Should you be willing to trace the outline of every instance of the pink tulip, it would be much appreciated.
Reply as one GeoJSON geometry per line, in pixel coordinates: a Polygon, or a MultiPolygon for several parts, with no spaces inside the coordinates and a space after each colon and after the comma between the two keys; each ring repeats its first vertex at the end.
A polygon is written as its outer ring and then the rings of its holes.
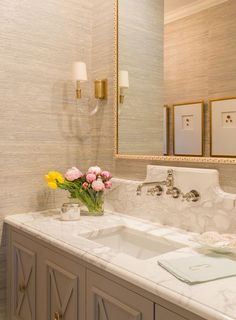
{"type": "Polygon", "coordinates": [[[87,182],[91,183],[96,180],[96,175],[94,173],[90,173],[86,175],[86,178],[87,182]]]}
{"type": "Polygon", "coordinates": [[[86,182],[85,181],[82,185],[83,189],[88,189],[89,184],[86,182]]]}
{"type": "Polygon", "coordinates": [[[96,166],[93,166],[88,169],[88,173],[92,173],[96,175],[100,175],[102,171],[100,167],[96,166]]]}
{"type": "Polygon", "coordinates": [[[82,177],[83,175],[83,174],[80,170],[75,167],[71,167],[73,168],[68,169],[66,173],[65,174],[65,178],[69,181],[73,181],[82,177]]]}
{"type": "Polygon", "coordinates": [[[106,181],[104,184],[106,189],[111,189],[112,187],[112,182],[110,181],[106,181]]]}
{"type": "Polygon", "coordinates": [[[94,182],[93,180],[92,186],[93,190],[98,191],[96,192],[102,191],[106,188],[105,187],[104,183],[100,180],[95,180],[94,182]]]}
{"type": "Polygon", "coordinates": [[[101,171],[101,176],[103,179],[103,180],[107,181],[111,179],[112,177],[111,173],[108,171],[103,171],[102,173],[101,171]]]}

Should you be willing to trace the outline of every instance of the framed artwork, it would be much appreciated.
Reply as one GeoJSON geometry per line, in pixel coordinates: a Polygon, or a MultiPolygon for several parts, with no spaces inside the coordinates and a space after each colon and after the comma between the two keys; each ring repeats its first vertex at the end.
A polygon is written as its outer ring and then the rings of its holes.
{"type": "Polygon", "coordinates": [[[210,109],[210,123],[211,127],[210,131],[211,139],[211,156],[215,157],[236,157],[236,97],[231,98],[215,99],[209,101],[210,109]]]}
{"type": "Polygon", "coordinates": [[[177,104],[173,105],[173,139],[174,155],[179,156],[203,156],[203,101],[197,101],[199,102],[194,102],[177,104]]]}
{"type": "Polygon", "coordinates": [[[168,126],[169,118],[169,110],[167,105],[166,104],[163,108],[163,136],[163,153],[164,155],[168,155],[169,141],[169,136],[168,131],[169,133],[169,124],[168,126]]]}

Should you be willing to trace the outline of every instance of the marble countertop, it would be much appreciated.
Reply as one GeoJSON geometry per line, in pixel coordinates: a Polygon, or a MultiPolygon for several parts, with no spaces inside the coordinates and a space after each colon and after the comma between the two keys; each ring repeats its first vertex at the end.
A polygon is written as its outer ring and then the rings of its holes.
{"type": "Polygon", "coordinates": [[[192,239],[195,234],[178,229],[169,227],[128,216],[116,213],[107,213],[101,217],[81,217],[80,221],[68,222],[61,222],[58,209],[49,211],[8,216],[5,220],[6,223],[37,238],[47,242],[83,260],[103,269],[160,297],[178,305],[208,320],[229,320],[236,319],[236,277],[227,278],[206,283],[194,285],[189,285],[179,280],[166,271],[157,264],[157,257],[141,260],[123,253],[118,253],[110,248],[89,239],[102,230],[109,228],[116,228],[120,226],[126,226],[149,235],[160,236],[179,243],[181,248],[171,252],[165,253],[165,257],[182,257],[198,255],[197,246],[192,239]],[[85,233],[87,238],[84,237],[85,233]]]}

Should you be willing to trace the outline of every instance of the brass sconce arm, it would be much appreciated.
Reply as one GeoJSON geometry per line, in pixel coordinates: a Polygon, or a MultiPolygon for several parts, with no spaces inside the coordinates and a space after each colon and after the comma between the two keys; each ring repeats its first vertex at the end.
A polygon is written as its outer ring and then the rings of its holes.
{"type": "Polygon", "coordinates": [[[107,79],[102,79],[104,80],[95,80],[94,85],[95,83],[95,98],[101,100],[107,99],[107,79]]]}
{"type": "Polygon", "coordinates": [[[81,99],[82,95],[80,86],[80,82],[78,79],[76,82],[76,97],[77,99],[81,99]]]}

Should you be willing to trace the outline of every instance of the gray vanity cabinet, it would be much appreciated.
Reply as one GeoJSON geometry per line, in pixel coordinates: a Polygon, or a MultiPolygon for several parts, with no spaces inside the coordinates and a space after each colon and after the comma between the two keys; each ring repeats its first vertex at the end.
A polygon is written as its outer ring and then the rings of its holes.
{"type": "Polygon", "coordinates": [[[155,305],[155,320],[187,320],[187,319],[174,312],[171,311],[159,305],[155,305]]]}
{"type": "Polygon", "coordinates": [[[37,240],[21,232],[16,232],[9,227],[8,241],[8,320],[191,320],[205,320],[157,296],[146,292],[102,270],[80,260],[73,256],[69,255],[66,251],[62,251],[43,241],[37,240]]]}
{"type": "Polygon", "coordinates": [[[41,302],[44,315],[43,319],[52,320],[81,320],[85,319],[84,297],[85,287],[85,269],[74,261],[61,256],[45,248],[42,256],[42,260],[39,267],[39,271],[41,275],[41,281],[39,285],[41,295],[39,298],[41,302]]]}
{"type": "Polygon", "coordinates": [[[87,274],[87,320],[134,320],[149,320],[154,319],[154,304],[150,301],[139,295],[125,288],[118,285],[118,284],[103,277],[94,272],[88,271],[87,274]]]}
{"type": "Polygon", "coordinates": [[[14,238],[13,238],[10,257],[11,261],[10,268],[10,274],[9,280],[11,283],[10,302],[10,306],[9,310],[10,318],[16,320],[36,320],[36,253],[33,249],[23,245],[14,238]]]}
{"type": "Polygon", "coordinates": [[[85,268],[73,260],[59,254],[54,251],[38,244],[29,238],[15,232],[11,232],[9,239],[9,269],[8,286],[10,289],[8,293],[8,320],[85,320],[85,268]]]}

